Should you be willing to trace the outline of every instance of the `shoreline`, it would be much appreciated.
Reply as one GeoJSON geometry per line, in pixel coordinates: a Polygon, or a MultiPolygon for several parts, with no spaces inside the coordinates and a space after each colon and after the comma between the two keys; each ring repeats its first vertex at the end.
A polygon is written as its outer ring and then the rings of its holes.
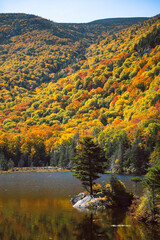
{"type": "Polygon", "coordinates": [[[67,172],[71,170],[65,169],[54,167],[27,167],[17,168],[19,167],[11,169],[10,169],[6,171],[2,171],[1,169],[0,174],[19,173],[23,173],[38,172],[43,172],[41,173],[46,172],[67,172]]]}
{"type": "MultiPolygon", "coordinates": [[[[0,174],[13,173],[22,173],[39,172],[66,172],[73,171],[70,169],[66,169],[59,167],[53,167],[49,166],[47,167],[14,167],[13,169],[5,170],[7,171],[1,170],[0,169],[0,174]]],[[[138,176],[136,175],[143,177],[144,177],[144,175],[140,175],[135,173],[126,173],[122,172],[124,173],[113,173],[113,174],[119,175],[118,174],[126,176],[138,176]]],[[[105,174],[112,174],[112,173],[111,171],[106,171],[105,174]]]]}

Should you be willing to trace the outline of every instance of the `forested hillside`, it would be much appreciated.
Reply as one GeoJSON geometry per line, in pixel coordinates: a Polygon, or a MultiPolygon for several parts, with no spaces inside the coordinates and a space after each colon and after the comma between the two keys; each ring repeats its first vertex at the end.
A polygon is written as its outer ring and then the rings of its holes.
{"type": "Polygon", "coordinates": [[[1,14],[0,19],[0,101],[0,154],[1,168],[6,169],[13,166],[39,166],[48,165],[66,167],[72,166],[71,160],[75,154],[75,150],[81,139],[87,134],[91,134],[104,150],[108,161],[108,167],[118,172],[131,172],[144,173],[148,167],[148,163],[156,161],[160,154],[160,41],[160,15],[150,19],[133,19],[101,20],[86,24],[59,24],[31,15],[11,14],[1,14]]]}
{"type": "MultiPolygon", "coordinates": [[[[114,31],[118,31],[135,22],[143,21],[143,18],[133,18],[127,20],[128,24],[120,19],[110,21],[106,19],[106,23],[102,22],[97,23],[81,24],[58,24],[33,15],[17,14],[0,14],[0,67],[2,88],[6,88],[8,90],[12,89],[16,86],[31,90],[40,85],[41,83],[56,80],[61,77],[67,75],[65,70],[70,64],[74,64],[85,59],[85,51],[88,46],[101,38],[104,38],[114,31]]],[[[77,70],[79,66],[76,65],[72,67],[77,70]]]]}

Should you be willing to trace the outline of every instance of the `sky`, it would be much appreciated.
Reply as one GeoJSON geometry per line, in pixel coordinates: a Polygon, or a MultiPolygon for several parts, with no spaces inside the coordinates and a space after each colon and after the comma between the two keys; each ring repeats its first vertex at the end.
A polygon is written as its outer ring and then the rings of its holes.
{"type": "Polygon", "coordinates": [[[0,13],[22,13],[33,14],[56,22],[79,23],[83,23],[88,22],[99,19],[109,18],[124,17],[152,17],[160,13],[160,0],[0,0],[0,13]]]}

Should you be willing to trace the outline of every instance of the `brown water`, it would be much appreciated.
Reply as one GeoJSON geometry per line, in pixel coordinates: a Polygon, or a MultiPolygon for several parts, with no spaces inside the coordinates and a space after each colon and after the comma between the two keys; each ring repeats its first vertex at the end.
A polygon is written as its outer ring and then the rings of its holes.
{"type": "MultiPolygon", "coordinates": [[[[99,240],[97,239],[106,240],[135,240],[139,239],[148,240],[155,240],[160,239],[156,231],[136,222],[133,218],[127,216],[124,209],[110,209],[105,212],[92,214],[81,212],[73,208],[70,202],[71,197],[83,190],[79,181],[72,176],[71,172],[57,173],[24,173],[2,174],[0,176],[0,240],[21,240],[25,239],[27,240],[38,239],[43,240],[47,239],[62,240],[99,240]]],[[[129,176],[124,176],[120,175],[118,176],[126,185],[129,190],[135,191],[134,183],[131,182],[129,176]]],[[[109,175],[105,174],[101,180],[101,182],[108,179],[109,175]]],[[[142,188],[139,184],[137,191],[141,192],[142,188]]]]}

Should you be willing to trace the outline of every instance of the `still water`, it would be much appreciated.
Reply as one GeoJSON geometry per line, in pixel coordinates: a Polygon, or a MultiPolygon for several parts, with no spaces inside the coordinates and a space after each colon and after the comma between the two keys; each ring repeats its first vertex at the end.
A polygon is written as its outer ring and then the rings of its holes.
{"type": "MultiPolygon", "coordinates": [[[[0,176],[0,240],[30,240],[34,239],[47,240],[100,240],[135,240],[139,239],[148,240],[155,240],[160,239],[153,227],[151,228],[136,222],[133,218],[129,217],[123,209],[108,209],[108,211],[101,213],[89,213],[81,212],[73,208],[69,198],[83,190],[81,183],[74,177],[73,177],[71,172],[57,172],[55,173],[24,173],[2,174],[0,176]]],[[[118,176],[126,185],[128,190],[142,192],[142,186],[138,185],[136,189],[129,176],[124,176],[120,175],[118,176]]],[[[105,174],[100,180],[101,182],[108,181],[109,174],[105,174]]]]}

